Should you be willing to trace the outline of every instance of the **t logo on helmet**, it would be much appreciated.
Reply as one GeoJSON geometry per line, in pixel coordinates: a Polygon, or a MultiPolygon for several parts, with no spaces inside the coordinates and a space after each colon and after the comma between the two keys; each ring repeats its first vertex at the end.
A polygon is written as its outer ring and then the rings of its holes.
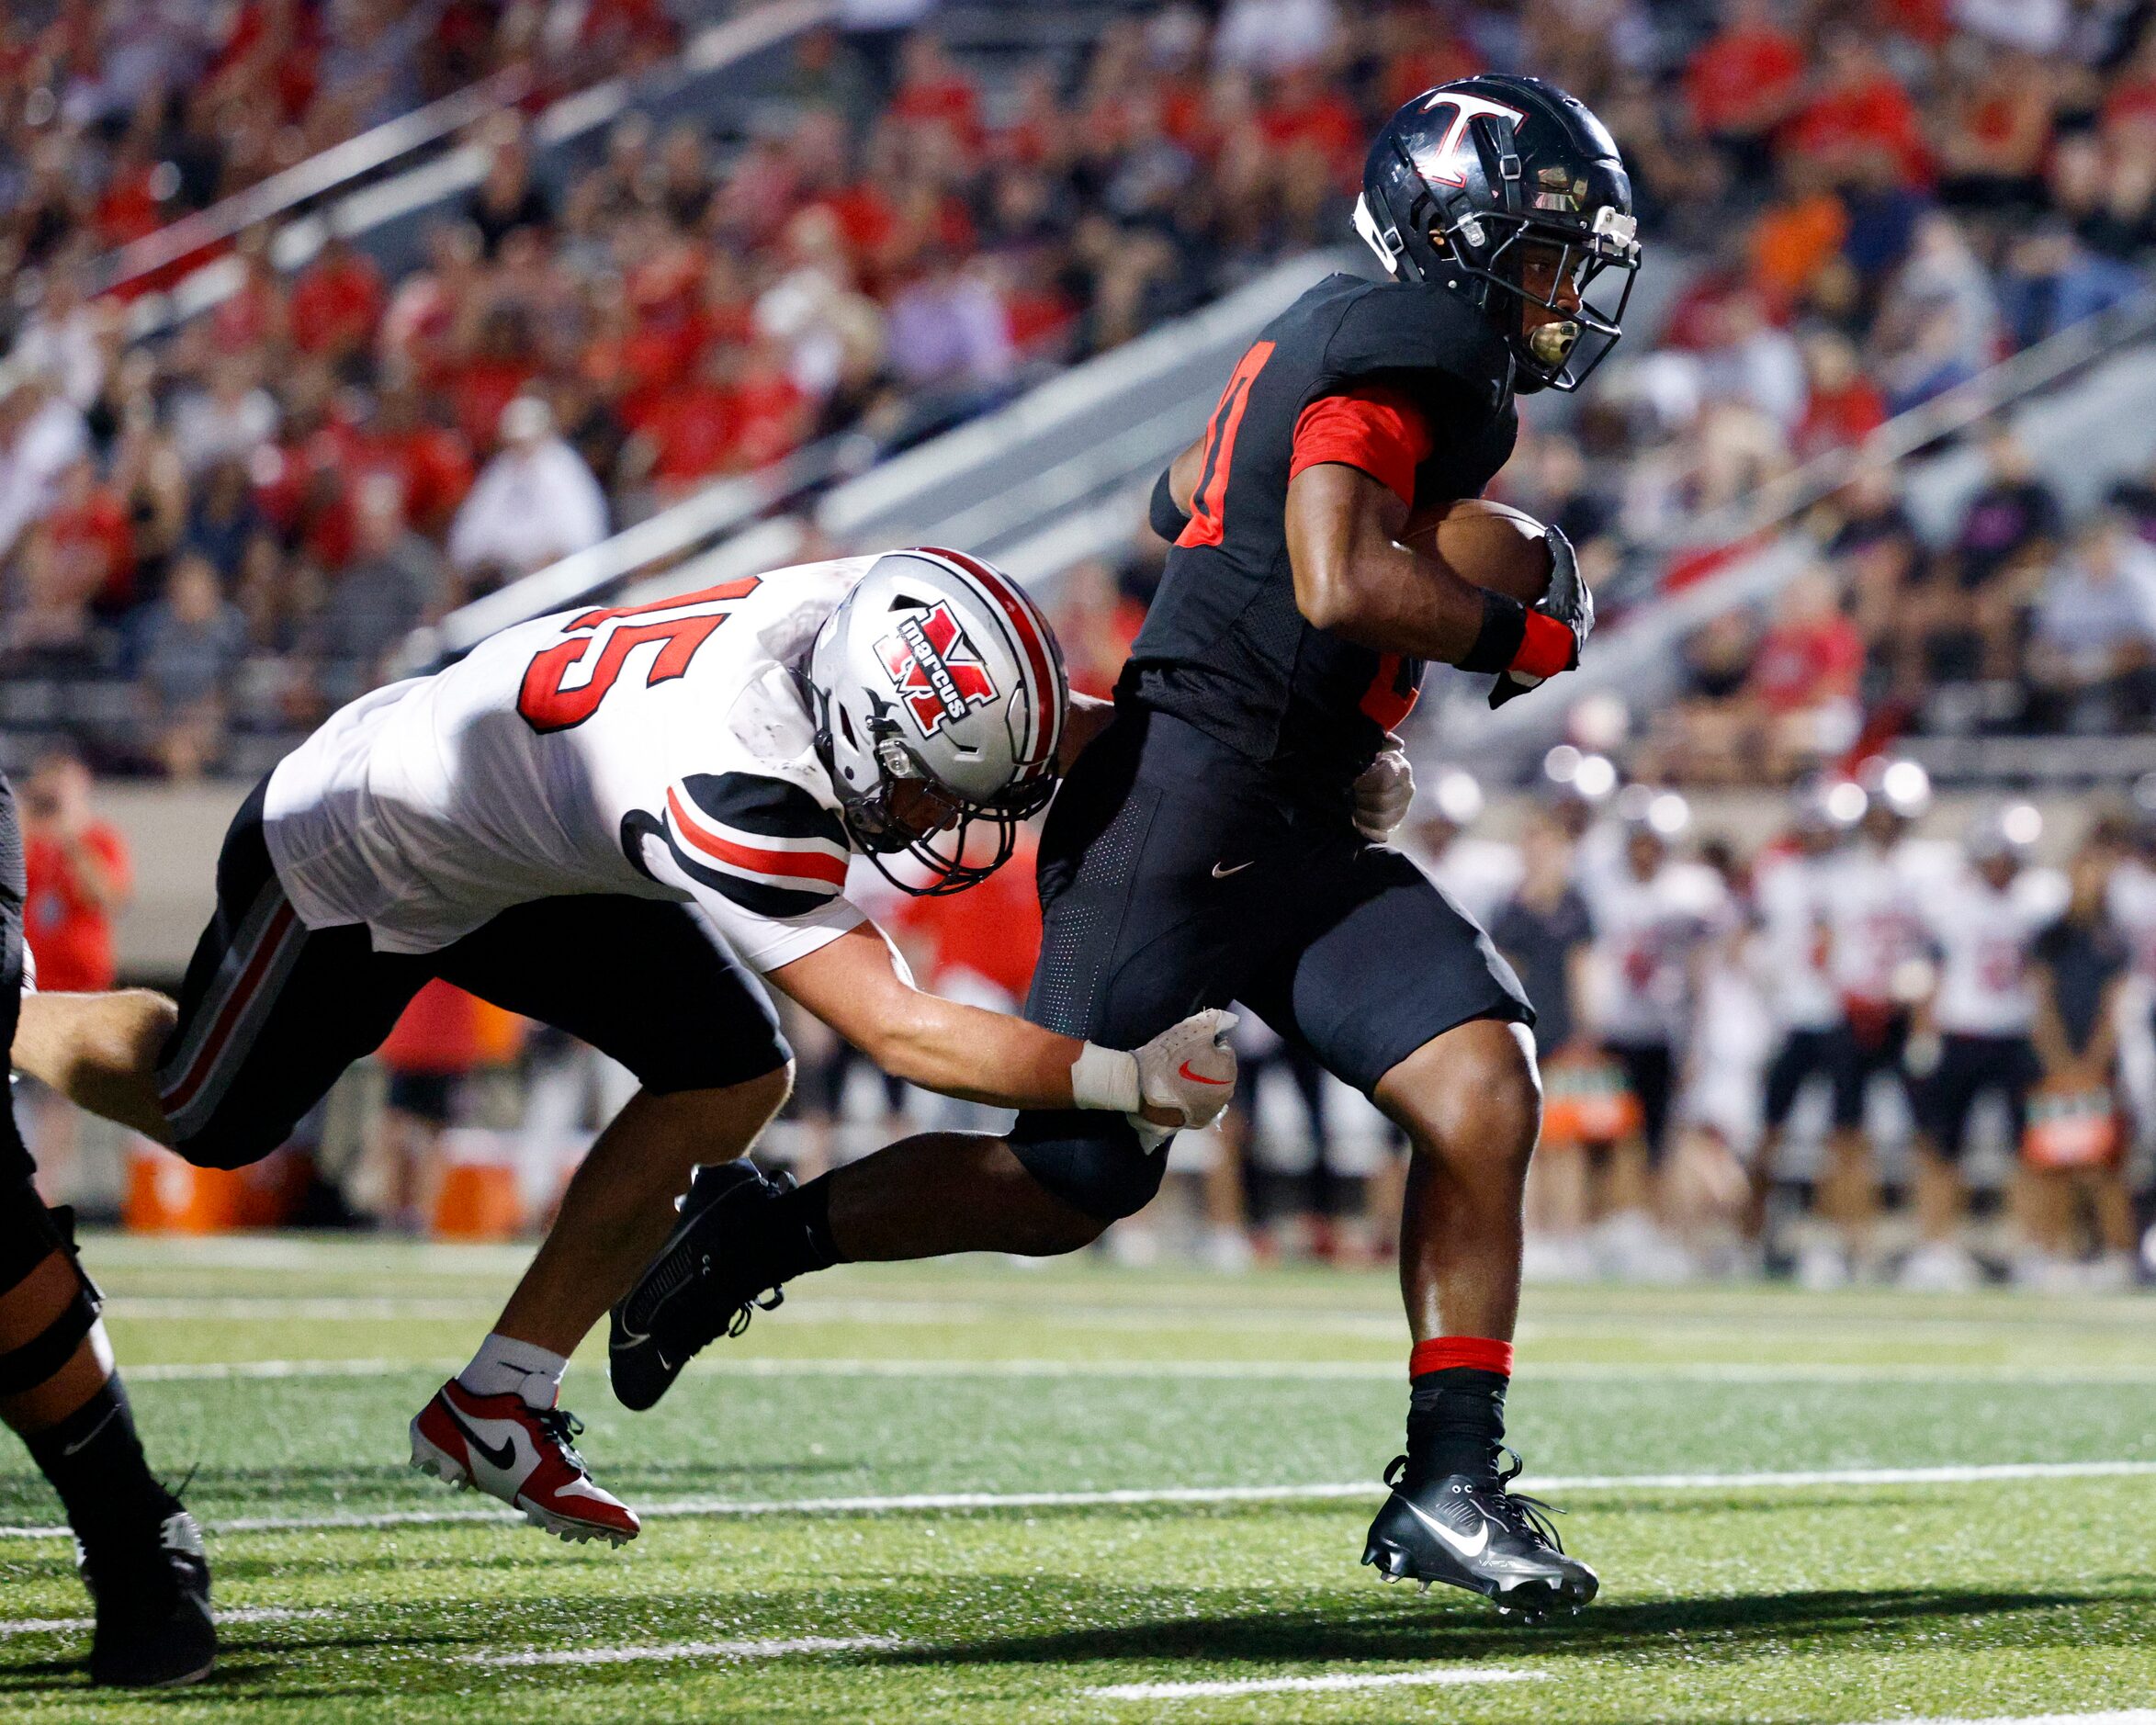
{"type": "Polygon", "coordinates": [[[939,603],[930,608],[902,615],[894,632],[879,640],[876,650],[906,710],[923,737],[996,699],[997,692],[981,659],[946,603],[939,603]]]}
{"type": "Polygon", "coordinates": [[[1464,93],[1439,90],[1425,102],[1423,111],[1427,113],[1441,106],[1451,107],[1456,114],[1435,150],[1417,154],[1414,159],[1415,167],[1427,181],[1460,187],[1466,185],[1465,166],[1460,160],[1469,126],[1474,118],[1484,116],[1507,118],[1517,130],[1527,119],[1525,111],[1493,100],[1464,93]]]}

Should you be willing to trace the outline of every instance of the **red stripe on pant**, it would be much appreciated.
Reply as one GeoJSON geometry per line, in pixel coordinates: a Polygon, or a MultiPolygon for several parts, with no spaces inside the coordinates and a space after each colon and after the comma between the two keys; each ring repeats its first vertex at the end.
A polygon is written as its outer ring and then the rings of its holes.
{"type": "Polygon", "coordinates": [[[274,913],[252,959],[225,1001],[212,1032],[186,1072],[171,1089],[162,1092],[160,1099],[168,1117],[186,1108],[208,1078],[239,1020],[297,919],[290,904],[282,902],[274,913]]]}

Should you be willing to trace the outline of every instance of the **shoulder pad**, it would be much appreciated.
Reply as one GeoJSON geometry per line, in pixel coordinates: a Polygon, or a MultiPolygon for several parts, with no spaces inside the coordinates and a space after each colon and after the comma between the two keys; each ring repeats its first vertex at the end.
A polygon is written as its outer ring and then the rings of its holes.
{"type": "Polygon", "coordinates": [[[1494,413],[1502,407],[1510,380],[1511,360],[1502,338],[1465,301],[1443,288],[1417,284],[1377,283],[1349,300],[1326,350],[1323,366],[1328,383],[1382,372],[1437,372],[1467,389],[1473,398],[1494,413]]]}
{"type": "Polygon", "coordinates": [[[665,810],[646,822],[625,823],[624,844],[636,862],[644,837],[661,839],[683,874],[753,913],[781,919],[817,909],[842,893],[851,850],[842,822],[802,787],[780,780],[738,772],[689,775],[667,787],[665,810]]]}

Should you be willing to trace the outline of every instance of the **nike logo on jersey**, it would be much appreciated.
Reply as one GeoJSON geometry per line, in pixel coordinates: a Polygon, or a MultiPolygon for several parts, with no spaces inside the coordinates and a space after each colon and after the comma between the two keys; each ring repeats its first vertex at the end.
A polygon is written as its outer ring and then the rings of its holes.
{"type": "Polygon", "coordinates": [[[1403,1496],[1401,1500],[1418,1521],[1441,1539],[1462,1557],[1471,1559],[1481,1555],[1487,1547],[1490,1535],[1490,1523],[1484,1517],[1475,1536],[1471,1539],[1452,1529],[1423,1510],[1411,1500],[1403,1496]]]}
{"type": "Polygon", "coordinates": [[[1179,1068],[1179,1076],[1196,1083],[1219,1086],[1232,1083],[1232,1079],[1223,1079],[1209,1077],[1193,1070],[1187,1060],[1179,1068]]]}
{"type": "Polygon", "coordinates": [[[461,1432],[481,1458],[498,1470],[507,1471],[513,1469],[516,1460],[516,1449],[513,1441],[506,1440],[498,1445],[491,1445],[459,1415],[454,1404],[445,1397],[443,1404],[452,1424],[461,1432]]]}
{"type": "Polygon", "coordinates": [[[1212,873],[1213,878],[1225,878],[1237,874],[1254,865],[1255,859],[1231,866],[1227,866],[1217,862],[1213,866],[1212,873]]]}

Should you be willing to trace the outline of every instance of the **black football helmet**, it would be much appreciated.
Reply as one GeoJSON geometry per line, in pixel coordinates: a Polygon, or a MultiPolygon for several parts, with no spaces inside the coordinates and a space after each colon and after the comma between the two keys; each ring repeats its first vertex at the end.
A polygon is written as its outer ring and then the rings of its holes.
{"type": "Polygon", "coordinates": [[[1629,179],[1609,133],[1586,107],[1549,82],[1511,74],[1488,74],[1439,85],[1404,105],[1380,132],[1369,153],[1353,220],[1394,278],[1442,285],[1467,297],[1505,336],[1516,360],[1516,389],[1575,389],[1615,344],[1641,258],[1629,179]],[[1589,285],[1612,269],[1624,280],[1613,309],[1605,311],[1586,302],[1589,285]],[[1555,261],[1548,294],[1529,288],[1523,266],[1535,253],[1555,261]],[[1530,330],[1525,316],[1530,303],[1561,315],[1530,330]],[[1580,294],[1577,307],[1561,306],[1555,296],[1566,281],[1580,294]]]}

